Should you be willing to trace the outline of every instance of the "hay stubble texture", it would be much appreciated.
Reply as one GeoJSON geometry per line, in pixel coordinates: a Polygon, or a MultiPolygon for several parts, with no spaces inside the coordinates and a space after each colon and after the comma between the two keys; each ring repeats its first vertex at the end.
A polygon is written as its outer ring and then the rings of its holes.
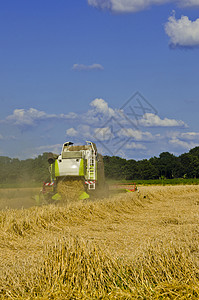
{"type": "Polygon", "coordinates": [[[168,187],[140,187],[140,193],[119,194],[106,199],[85,202],[79,201],[73,201],[65,205],[59,206],[51,205],[15,210],[9,209],[0,211],[0,299],[7,299],[199,299],[199,186],[170,186],[168,187]]]}

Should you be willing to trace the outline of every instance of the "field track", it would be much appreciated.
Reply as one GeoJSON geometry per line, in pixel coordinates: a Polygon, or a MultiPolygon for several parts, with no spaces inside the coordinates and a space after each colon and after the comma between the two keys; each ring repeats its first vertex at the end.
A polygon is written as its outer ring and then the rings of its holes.
{"type": "Polygon", "coordinates": [[[0,287],[0,298],[5,299],[68,299],[120,299],[199,299],[199,186],[151,186],[149,187],[140,187],[138,192],[118,194],[107,199],[72,203],[67,206],[59,206],[51,205],[26,209],[5,209],[5,206],[18,208],[21,204],[25,203],[24,207],[33,206],[31,195],[34,190],[25,190],[27,202],[24,203],[23,190],[18,194],[8,190],[1,194],[0,205],[3,209],[0,213],[0,287]],[[13,204],[16,198],[19,204],[13,204]],[[94,276],[90,276],[91,272],[96,272],[94,276]],[[70,284],[74,279],[75,284],[70,284]]]}

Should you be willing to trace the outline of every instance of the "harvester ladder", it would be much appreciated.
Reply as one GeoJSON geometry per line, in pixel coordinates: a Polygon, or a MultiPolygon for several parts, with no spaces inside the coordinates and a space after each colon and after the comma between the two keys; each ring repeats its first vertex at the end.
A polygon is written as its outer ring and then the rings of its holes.
{"type": "Polygon", "coordinates": [[[95,184],[96,174],[95,169],[96,171],[96,166],[95,151],[93,147],[92,142],[91,144],[92,148],[90,157],[88,159],[88,169],[87,167],[88,173],[89,181],[91,181],[88,185],[88,189],[90,190],[94,190],[95,188],[95,184]]]}

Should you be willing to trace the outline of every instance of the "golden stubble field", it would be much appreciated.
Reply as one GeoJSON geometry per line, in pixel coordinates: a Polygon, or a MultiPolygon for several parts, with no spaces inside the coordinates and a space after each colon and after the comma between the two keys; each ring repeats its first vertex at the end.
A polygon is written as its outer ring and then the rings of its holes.
{"type": "Polygon", "coordinates": [[[199,186],[151,186],[149,187],[140,187],[138,192],[117,194],[106,199],[101,199],[82,201],[74,201],[66,206],[49,205],[40,207],[32,207],[25,209],[9,209],[4,207],[12,207],[16,208],[33,206],[31,195],[36,191],[27,189],[13,190],[1,190],[0,203],[0,265],[0,299],[7,299],[199,299],[199,186]]]}

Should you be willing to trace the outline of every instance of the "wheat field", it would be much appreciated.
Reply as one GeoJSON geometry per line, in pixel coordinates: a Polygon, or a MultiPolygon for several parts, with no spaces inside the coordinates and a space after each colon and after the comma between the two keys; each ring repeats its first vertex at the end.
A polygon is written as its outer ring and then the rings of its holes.
{"type": "MultiPolygon", "coordinates": [[[[116,194],[106,199],[100,199],[72,202],[65,205],[50,205],[18,209],[10,208],[16,206],[15,202],[23,198],[23,190],[20,190],[20,197],[12,191],[2,191],[0,198],[0,254],[0,299],[7,299],[199,299],[199,186],[153,186],[149,187],[140,187],[138,192],[116,194]]],[[[30,195],[33,191],[26,191],[22,204],[27,200],[25,207],[32,206],[32,201],[30,195]]]]}

